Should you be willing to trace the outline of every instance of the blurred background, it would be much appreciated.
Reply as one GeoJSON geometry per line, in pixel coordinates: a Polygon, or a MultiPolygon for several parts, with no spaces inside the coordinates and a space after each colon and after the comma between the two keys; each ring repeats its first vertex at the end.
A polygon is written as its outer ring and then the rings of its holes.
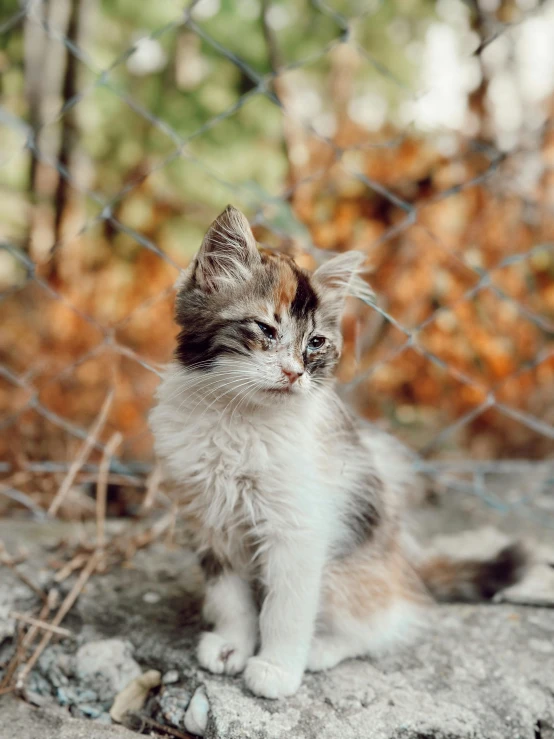
{"type": "MultiPolygon", "coordinates": [[[[93,487],[103,454],[109,469],[109,511],[116,516],[134,512],[152,483],[152,441],[146,421],[162,365],[170,360],[176,332],[172,320],[175,281],[199,245],[210,222],[230,202],[247,213],[260,243],[290,252],[304,267],[313,267],[332,253],[356,248],[367,255],[368,279],[377,294],[377,306],[352,303],[345,319],[345,352],[340,370],[341,393],[365,417],[394,432],[418,454],[420,467],[433,474],[452,474],[486,498],[483,482],[491,471],[509,473],[516,460],[543,464],[542,485],[553,479],[554,425],[554,0],[284,0],[204,0],[188,5],[172,0],[138,3],[134,0],[3,0],[0,21],[0,405],[2,409],[0,452],[0,515],[41,514],[58,497],[60,515],[85,518],[94,514],[93,487]]],[[[554,522],[553,508],[538,513],[554,522]]]]}

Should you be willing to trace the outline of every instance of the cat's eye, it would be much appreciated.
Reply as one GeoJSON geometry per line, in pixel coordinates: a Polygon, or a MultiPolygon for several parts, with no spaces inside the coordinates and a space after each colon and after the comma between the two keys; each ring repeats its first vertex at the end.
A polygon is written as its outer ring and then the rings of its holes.
{"type": "Polygon", "coordinates": [[[276,330],[272,327],[262,322],[256,321],[257,325],[267,338],[272,339],[276,339],[276,330]]]}
{"type": "Polygon", "coordinates": [[[320,348],[325,344],[326,340],[323,336],[312,336],[308,342],[308,348],[311,350],[316,350],[320,348]]]}

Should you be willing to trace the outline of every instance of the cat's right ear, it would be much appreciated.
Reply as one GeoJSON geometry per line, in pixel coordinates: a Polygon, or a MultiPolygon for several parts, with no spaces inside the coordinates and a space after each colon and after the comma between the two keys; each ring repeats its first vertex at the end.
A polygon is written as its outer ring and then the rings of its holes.
{"type": "Polygon", "coordinates": [[[247,219],[240,211],[232,206],[228,206],[213,222],[205,236],[201,247],[196,257],[192,271],[194,281],[203,289],[207,291],[217,291],[227,289],[247,280],[251,277],[253,270],[261,261],[254,237],[247,219]]]}
{"type": "Polygon", "coordinates": [[[360,299],[365,302],[370,304],[375,302],[375,296],[371,288],[362,276],[363,272],[362,265],[365,259],[364,253],[356,251],[349,251],[331,258],[317,269],[313,275],[314,282],[319,288],[325,302],[329,308],[337,314],[342,313],[346,297],[349,294],[360,299]]]}

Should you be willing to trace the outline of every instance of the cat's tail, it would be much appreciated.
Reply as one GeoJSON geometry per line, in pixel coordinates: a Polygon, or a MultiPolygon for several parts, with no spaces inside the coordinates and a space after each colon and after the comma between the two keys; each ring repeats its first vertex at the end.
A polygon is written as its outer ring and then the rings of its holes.
{"type": "Polygon", "coordinates": [[[492,599],[497,592],[520,581],[528,564],[528,555],[523,547],[518,543],[505,546],[493,557],[485,560],[473,559],[456,559],[445,556],[437,556],[417,564],[417,571],[430,593],[439,601],[454,601],[475,602],[492,599]]]}

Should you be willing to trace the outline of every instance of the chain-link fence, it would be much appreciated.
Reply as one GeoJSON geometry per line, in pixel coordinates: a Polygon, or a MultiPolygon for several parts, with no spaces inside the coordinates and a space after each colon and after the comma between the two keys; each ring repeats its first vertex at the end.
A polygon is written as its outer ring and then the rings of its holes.
{"type": "Polygon", "coordinates": [[[0,396],[4,407],[0,506],[54,512],[68,505],[84,517],[90,509],[87,487],[97,479],[103,451],[120,514],[136,503],[133,490],[153,489],[151,440],[145,419],[161,367],[171,356],[175,333],[172,321],[173,285],[214,217],[229,201],[247,212],[260,243],[289,251],[302,266],[312,267],[333,251],[357,248],[367,253],[368,277],[378,297],[377,306],[351,305],[344,322],[345,351],[340,370],[341,392],[362,414],[396,433],[418,453],[416,466],[458,490],[475,493],[488,502],[554,524],[553,511],[544,495],[554,477],[554,300],[554,3],[529,0],[495,2],[427,1],[274,2],[202,0],[184,8],[173,0],[138,4],[130,0],[31,0],[19,3],[7,1],[0,24],[0,188],[0,254],[2,358],[0,396]],[[529,487],[506,497],[497,481],[529,468],[529,487]]]}

